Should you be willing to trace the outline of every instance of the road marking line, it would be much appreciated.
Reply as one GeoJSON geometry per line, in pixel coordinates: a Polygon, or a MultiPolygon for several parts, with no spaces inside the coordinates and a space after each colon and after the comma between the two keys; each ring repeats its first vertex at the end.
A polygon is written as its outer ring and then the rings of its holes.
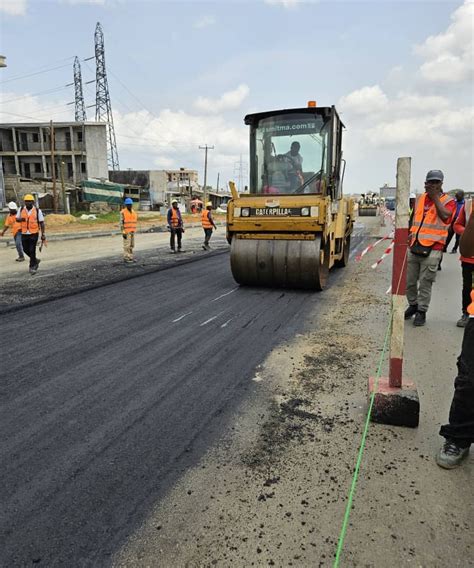
{"type": "Polygon", "coordinates": [[[234,292],[239,288],[237,287],[228,292],[223,294],[212,300],[211,301],[213,302],[218,300],[234,292]]]}
{"type": "Polygon", "coordinates": [[[225,323],[220,326],[222,328],[228,327],[226,326],[235,318],[230,318],[230,319],[225,322],[225,323]]]}
{"type": "Polygon", "coordinates": [[[189,312],[187,313],[182,315],[174,320],[172,320],[172,323],[178,322],[179,321],[185,317],[193,313],[194,312],[189,312]]]}
{"type": "Polygon", "coordinates": [[[200,324],[200,328],[202,326],[204,326],[206,325],[217,318],[219,316],[216,316],[218,315],[214,316],[204,322],[200,324]]]}

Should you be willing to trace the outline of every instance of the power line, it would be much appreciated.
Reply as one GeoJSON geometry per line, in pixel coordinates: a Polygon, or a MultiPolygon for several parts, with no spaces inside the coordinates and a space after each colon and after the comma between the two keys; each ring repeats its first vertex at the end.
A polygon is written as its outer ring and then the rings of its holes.
{"type": "MultiPolygon", "coordinates": [[[[0,85],[1,85],[18,80],[29,77],[34,76],[48,72],[70,66],[70,62],[62,65],[50,68],[48,68],[31,73],[20,76],[17,76],[6,80],[1,82],[0,85]]],[[[70,61],[74,57],[70,57],[63,60],[65,61],[66,60],[70,61]]]]}
{"type": "Polygon", "coordinates": [[[29,97],[39,96],[45,94],[51,94],[55,93],[70,87],[71,83],[66,85],[46,90],[35,93],[32,93],[20,96],[12,99],[8,99],[7,101],[0,101],[1,105],[5,104],[18,101],[29,97]]]}

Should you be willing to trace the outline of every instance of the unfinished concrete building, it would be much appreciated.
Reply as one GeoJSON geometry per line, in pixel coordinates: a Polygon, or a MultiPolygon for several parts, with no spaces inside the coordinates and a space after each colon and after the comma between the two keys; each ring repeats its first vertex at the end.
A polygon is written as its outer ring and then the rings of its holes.
{"type": "Polygon", "coordinates": [[[0,124],[0,158],[4,175],[6,193],[12,190],[21,194],[31,190],[31,182],[50,182],[53,178],[53,163],[55,168],[54,173],[57,180],[61,179],[61,166],[64,181],[75,186],[83,179],[94,178],[108,179],[106,124],[97,122],[61,122],[52,124],[52,132],[50,123],[30,123],[0,124]],[[54,146],[50,143],[54,134],[54,146]]]}

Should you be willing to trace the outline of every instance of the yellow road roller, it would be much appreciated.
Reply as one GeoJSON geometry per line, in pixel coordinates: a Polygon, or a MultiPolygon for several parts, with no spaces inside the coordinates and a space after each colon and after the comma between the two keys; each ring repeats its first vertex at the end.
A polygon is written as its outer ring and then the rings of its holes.
{"type": "Polygon", "coordinates": [[[342,131],[344,127],[334,106],[318,107],[311,101],[307,107],[264,112],[247,115],[244,123],[250,126],[250,184],[248,193],[238,194],[234,184],[230,183],[232,197],[227,209],[227,239],[231,247],[230,261],[233,277],[240,285],[298,288],[320,291],[326,287],[329,271],[333,266],[344,267],[348,262],[354,218],[354,202],[343,197],[342,187],[345,163],[342,157],[342,131]]]}

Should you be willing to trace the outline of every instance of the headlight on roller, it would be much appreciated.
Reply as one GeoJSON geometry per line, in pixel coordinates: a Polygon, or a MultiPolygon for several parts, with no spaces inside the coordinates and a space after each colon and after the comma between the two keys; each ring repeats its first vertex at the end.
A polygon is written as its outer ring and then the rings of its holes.
{"type": "Polygon", "coordinates": [[[249,217],[250,215],[250,208],[241,208],[241,216],[244,217],[249,217]]]}
{"type": "Polygon", "coordinates": [[[310,208],[308,207],[303,207],[301,210],[301,216],[310,216],[310,208]]]}

